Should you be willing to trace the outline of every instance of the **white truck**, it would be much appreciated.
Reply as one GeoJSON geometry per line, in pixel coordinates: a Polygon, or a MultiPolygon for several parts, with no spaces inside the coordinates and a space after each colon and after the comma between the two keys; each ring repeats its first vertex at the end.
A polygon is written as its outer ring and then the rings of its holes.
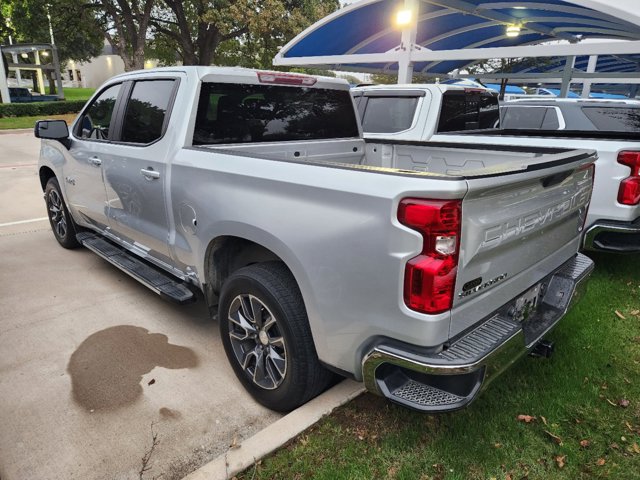
{"type": "MultiPolygon", "coordinates": [[[[640,104],[635,102],[571,99],[523,99],[499,104],[495,93],[488,89],[438,84],[410,84],[406,85],[377,85],[352,88],[362,122],[364,136],[369,147],[396,141],[400,145],[422,145],[477,144],[479,149],[484,145],[500,145],[506,148],[529,148],[533,145],[555,148],[583,148],[596,150],[598,155],[593,195],[586,222],[583,246],[585,250],[627,253],[640,252],[640,104]],[[503,125],[498,129],[501,113],[503,125]]],[[[396,150],[385,165],[411,170],[430,171],[434,168],[438,171],[443,168],[453,172],[461,166],[456,164],[443,164],[439,158],[412,157],[396,150]]],[[[468,159],[472,164],[481,165],[478,160],[468,159]]]]}
{"type": "Polygon", "coordinates": [[[348,84],[343,80],[232,68],[178,67],[128,73],[112,78],[98,90],[69,129],[64,121],[39,121],[34,132],[42,140],[39,175],[54,237],[66,249],[83,245],[165,297],[181,303],[194,299],[194,290],[201,290],[213,315],[216,311],[224,348],[239,380],[257,400],[272,410],[291,410],[325,389],[336,373],[365,382],[368,389],[403,405],[426,412],[452,410],[466,406],[491,379],[525,353],[536,349],[544,335],[564,316],[594,266],[590,260],[577,252],[592,188],[594,152],[587,150],[464,146],[408,146],[414,156],[440,159],[440,170],[422,171],[388,164],[386,144],[364,143],[348,84]]]}

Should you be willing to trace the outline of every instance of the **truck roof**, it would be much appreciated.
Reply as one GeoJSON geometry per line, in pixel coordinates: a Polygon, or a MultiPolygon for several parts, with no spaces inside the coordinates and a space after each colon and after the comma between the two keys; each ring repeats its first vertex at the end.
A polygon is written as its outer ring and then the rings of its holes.
{"type": "Polygon", "coordinates": [[[401,91],[410,90],[435,90],[443,93],[447,91],[481,90],[485,90],[488,92],[494,92],[491,89],[452,84],[417,83],[415,84],[377,84],[351,88],[353,92],[377,90],[397,90],[401,91]]]}
{"type": "Polygon", "coordinates": [[[536,97],[534,98],[521,98],[508,101],[504,105],[520,104],[521,105],[539,105],[550,106],[561,105],[602,106],[606,107],[615,106],[620,106],[625,105],[632,108],[640,108],[640,101],[633,99],[605,99],[583,98],[562,98],[536,97]]]}
{"type": "Polygon", "coordinates": [[[176,67],[164,67],[127,72],[116,76],[110,80],[122,80],[174,73],[183,73],[197,78],[201,81],[214,81],[228,83],[247,83],[254,84],[267,82],[261,81],[258,74],[272,74],[276,77],[276,81],[268,83],[284,84],[292,86],[297,86],[285,80],[290,79],[315,79],[315,83],[299,85],[314,88],[349,90],[349,84],[345,79],[322,76],[308,75],[304,74],[252,69],[241,67],[192,66],[178,66],[176,67]],[[281,77],[285,81],[279,82],[277,77],[281,77]]]}

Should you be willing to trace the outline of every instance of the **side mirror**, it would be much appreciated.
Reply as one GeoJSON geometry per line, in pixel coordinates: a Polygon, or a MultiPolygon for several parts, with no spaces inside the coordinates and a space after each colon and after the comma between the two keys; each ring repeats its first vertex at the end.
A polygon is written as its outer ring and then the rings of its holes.
{"type": "Polygon", "coordinates": [[[67,124],[65,120],[42,120],[35,123],[34,134],[36,138],[57,140],[61,141],[69,138],[69,132],[67,124]]]}

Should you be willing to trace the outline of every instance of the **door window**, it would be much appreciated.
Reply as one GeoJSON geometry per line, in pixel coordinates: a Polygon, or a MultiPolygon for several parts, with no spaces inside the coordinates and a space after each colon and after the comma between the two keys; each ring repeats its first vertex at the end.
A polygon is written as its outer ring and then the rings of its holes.
{"type": "Polygon", "coordinates": [[[170,103],[174,86],[174,80],[147,80],[135,82],[126,110],[122,132],[121,141],[132,143],[149,144],[159,139],[163,134],[166,114],[170,103]]]}
{"type": "Polygon", "coordinates": [[[99,140],[110,140],[110,128],[116,100],[122,84],[117,84],[109,87],[98,96],[84,112],[76,130],[76,135],[82,139],[99,140]]]}

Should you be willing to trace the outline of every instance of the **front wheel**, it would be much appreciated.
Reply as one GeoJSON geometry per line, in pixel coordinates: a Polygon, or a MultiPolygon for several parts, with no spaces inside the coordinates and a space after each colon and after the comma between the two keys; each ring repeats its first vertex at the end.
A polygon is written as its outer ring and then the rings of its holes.
{"type": "Polygon", "coordinates": [[[293,277],[284,264],[277,262],[268,262],[243,268],[233,273],[225,282],[221,293],[218,316],[222,341],[228,358],[238,378],[249,393],[261,404],[276,411],[289,411],[303,404],[324,390],[330,383],[333,375],[321,365],[317,357],[301,294],[293,277]]]}
{"type": "Polygon", "coordinates": [[[47,181],[44,194],[50,224],[54,235],[59,244],[63,247],[69,249],[76,248],[80,245],[76,238],[77,227],[70,214],[64,201],[58,181],[54,176],[47,181]]]}

